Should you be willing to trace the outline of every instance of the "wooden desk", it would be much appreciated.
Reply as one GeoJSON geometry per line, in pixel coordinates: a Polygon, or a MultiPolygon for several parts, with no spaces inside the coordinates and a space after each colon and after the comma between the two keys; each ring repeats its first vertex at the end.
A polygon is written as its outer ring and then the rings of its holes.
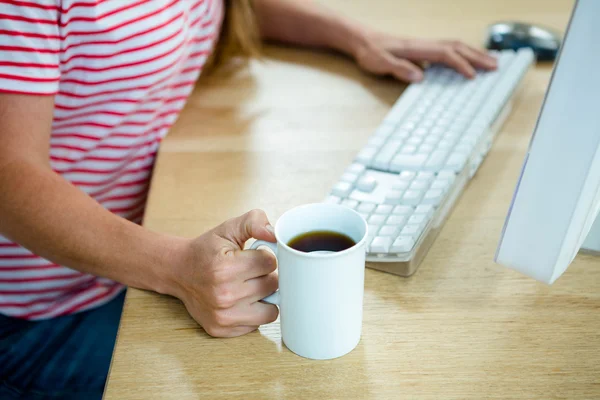
{"type": "MultiPolygon", "coordinates": [[[[548,65],[530,71],[514,110],[495,145],[416,274],[408,279],[368,270],[366,276],[363,338],[356,350],[343,358],[324,362],[309,361],[296,356],[282,346],[278,322],[244,337],[226,340],[209,338],[189,316],[179,301],[151,293],[129,289],[107,391],[107,399],[373,399],[422,398],[429,399],[600,398],[600,267],[597,259],[579,255],[569,271],[550,288],[491,262],[507,209],[550,74],[548,65]]],[[[162,145],[153,182],[145,225],[153,229],[192,237],[230,217],[255,207],[264,208],[273,220],[294,205],[321,200],[404,88],[391,80],[379,80],[361,74],[347,59],[326,54],[271,48],[268,61],[229,77],[217,76],[205,82],[193,96],[175,128],[162,145]]],[[[327,0],[328,5],[383,29],[417,36],[460,37],[476,45],[481,39],[487,23],[501,19],[523,19],[563,29],[569,17],[571,1],[528,0],[480,1],[327,0]]]]}

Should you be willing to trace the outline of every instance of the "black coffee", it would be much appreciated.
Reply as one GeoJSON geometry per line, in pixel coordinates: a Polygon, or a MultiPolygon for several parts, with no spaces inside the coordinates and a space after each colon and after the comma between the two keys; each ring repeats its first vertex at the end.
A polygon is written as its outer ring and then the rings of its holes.
{"type": "Polygon", "coordinates": [[[341,233],[330,231],[313,231],[301,234],[295,237],[288,242],[288,246],[296,250],[304,252],[325,251],[337,252],[345,250],[355,245],[356,243],[353,239],[346,235],[341,233]]]}

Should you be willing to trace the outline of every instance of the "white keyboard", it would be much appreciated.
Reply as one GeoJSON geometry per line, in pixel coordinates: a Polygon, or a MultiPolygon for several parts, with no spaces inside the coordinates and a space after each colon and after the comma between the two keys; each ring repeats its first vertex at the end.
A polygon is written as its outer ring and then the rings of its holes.
{"type": "Polygon", "coordinates": [[[434,66],[426,70],[424,80],[407,88],[332,189],[325,202],[340,203],[356,210],[367,220],[369,227],[367,266],[407,277],[415,271],[443,224],[450,210],[466,184],[475,173],[490,148],[495,135],[510,111],[511,97],[534,59],[533,52],[527,48],[516,51],[495,52],[498,62],[497,71],[479,73],[475,79],[468,80],[449,68],[434,66]]]}

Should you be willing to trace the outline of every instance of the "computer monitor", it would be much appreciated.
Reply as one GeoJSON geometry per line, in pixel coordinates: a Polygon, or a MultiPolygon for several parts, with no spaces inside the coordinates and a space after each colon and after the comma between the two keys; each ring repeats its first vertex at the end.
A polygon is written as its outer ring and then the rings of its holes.
{"type": "Polygon", "coordinates": [[[496,262],[521,272],[540,281],[550,284],[563,274],[580,249],[600,253],[600,124],[600,25],[597,20],[600,15],[600,0],[578,0],[574,7],[546,94],[508,213],[496,255],[496,262]]]}

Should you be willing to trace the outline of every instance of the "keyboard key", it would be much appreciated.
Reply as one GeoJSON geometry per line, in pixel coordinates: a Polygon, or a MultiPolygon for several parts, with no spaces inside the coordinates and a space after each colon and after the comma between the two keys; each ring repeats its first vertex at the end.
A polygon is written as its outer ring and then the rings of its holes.
{"type": "Polygon", "coordinates": [[[424,143],[420,145],[417,151],[420,153],[424,153],[428,154],[432,152],[434,150],[434,146],[433,145],[424,143]]]}
{"type": "Polygon", "coordinates": [[[401,129],[408,130],[406,131],[411,131],[415,129],[416,125],[416,123],[407,121],[407,122],[402,123],[399,127],[401,129]]]}
{"type": "Polygon", "coordinates": [[[421,200],[423,196],[423,191],[417,190],[407,190],[404,194],[402,198],[402,203],[410,205],[418,205],[421,200]]]}
{"type": "Polygon", "coordinates": [[[458,144],[461,145],[468,149],[472,149],[476,144],[477,142],[477,138],[473,136],[463,136],[458,144]]]}
{"type": "Polygon", "coordinates": [[[406,144],[400,149],[400,153],[403,154],[412,154],[417,151],[417,146],[412,144],[406,144]]]}
{"type": "Polygon", "coordinates": [[[449,187],[451,182],[449,180],[443,179],[438,179],[434,181],[431,186],[431,189],[439,189],[443,191],[447,190],[449,187]]]}
{"type": "Polygon", "coordinates": [[[410,181],[404,180],[396,180],[392,185],[392,189],[400,191],[404,191],[404,190],[408,189],[409,185],[410,185],[410,181]]]}
{"type": "Polygon", "coordinates": [[[425,172],[419,172],[416,177],[417,181],[418,180],[429,182],[433,180],[435,176],[436,175],[432,172],[427,172],[423,171],[425,172]]]}
{"type": "Polygon", "coordinates": [[[433,128],[432,128],[429,134],[435,137],[441,137],[447,131],[446,129],[442,127],[437,126],[433,128]]]}
{"type": "Polygon", "coordinates": [[[412,171],[403,171],[399,174],[399,178],[403,180],[407,180],[409,181],[413,179],[417,176],[417,173],[412,171]]]}
{"type": "Polygon", "coordinates": [[[401,227],[402,226],[406,223],[407,217],[404,215],[392,215],[387,219],[386,224],[388,225],[392,225],[401,227]]]}
{"type": "Polygon", "coordinates": [[[421,114],[425,114],[428,110],[428,109],[421,101],[419,104],[418,102],[418,107],[415,109],[414,109],[413,113],[417,115],[421,114]]]}
{"type": "Polygon", "coordinates": [[[457,144],[459,145],[455,146],[454,151],[458,153],[465,153],[470,154],[471,150],[472,152],[473,147],[465,144],[457,144]]]}
{"type": "Polygon", "coordinates": [[[359,205],[358,201],[350,199],[346,199],[342,201],[341,205],[345,206],[349,208],[354,209],[359,205]]]}
{"type": "Polygon", "coordinates": [[[392,237],[393,240],[395,238],[399,235],[400,231],[400,227],[396,225],[384,225],[380,230],[378,234],[380,236],[388,236],[392,237]]]}
{"type": "Polygon", "coordinates": [[[421,137],[413,136],[409,138],[406,141],[407,144],[417,146],[422,143],[423,139],[421,137]]]}
{"type": "Polygon", "coordinates": [[[377,182],[373,177],[369,176],[364,176],[366,177],[363,177],[358,181],[356,185],[357,189],[368,193],[372,192],[375,188],[377,184],[377,182]]]}
{"type": "Polygon", "coordinates": [[[416,225],[421,225],[426,223],[427,221],[426,217],[422,214],[413,214],[409,219],[407,223],[409,224],[416,225]]]}
{"type": "Polygon", "coordinates": [[[453,153],[455,154],[451,154],[447,161],[445,166],[448,168],[455,169],[453,170],[458,171],[462,170],[465,164],[467,159],[467,155],[460,153],[453,153]]]}
{"type": "Polygon", "coordinates": [[[396,154],[400,148],[403,143],[403,140],[399,139],[390,139],[386,144],[384,150],[389,153],[394,154],[396,154]]]}
{"type": "Polygon", "coordinates": [[[359,212],[358,213],[363,219],[367,220],[370,214],[369,213],[359,212]]]}
{"type": "Polygon", "coordinates": [[[422,139],[422,140],[428,135],[429,131],[429,129],[433,126],[434,122],[430,120],[425,120],[427,121],[423,121],[419,124],[419,128],[415,129],[412,134],[413,137],[417,137],[422,139]]]}
{"type": "Polygon", "coordinates": [[[457,132],[461,132],[465,130],[468,126],[468,124],[467,122],[459,121],[455,121],[450,125],[450,129],[453,131],[457,132]]]}
{"type": "Polygon", "coordinates": [[[440,169],[443,165],[445,161],[448,156],[448,151],[444,150],[435,150],[431,155],[425,164],[425,169],[432,170],[436,171],[440,169]]]}
{"type": "Polygon", "coordinates": [[[404,205],[400,205],[395,207],[392,213],[395,215],[408,215],[412,214],[414,210],[412,207],[404,205]]]}
{"type": "Polygon", "coordinates": [[[388,252],[393,240],[391,237],[386,237],[378,236],[373,239],[373,240],[370,247],[370,251],[373,253],[386,253],[388,252]]]}
{"type": "Polygon", "coordinates": [[[358,178],[358,176],[357,174],[349,173],[345,173],[341,176],[340,180],[346,182],[353,184],[358,178]]]}
{"type": "Polygon", "coordinates": [[[370,224],[368,224],[368,235],[374,237],[376,236],[380,228],[380,225],[370,224]]]}
{"type": "Polygon", "coordinates": [[[369,165],[376,154],[378,150],[377,148],[373,147],[366,147],[357,154],[356,158],[356,162],[366,165],[369,165]]]}
{"type": "Polygon", "coordinates": [[[386,217],[382,215],[374,214],[369,217],[368,222],[371,225],[383,225],[386,219],[386,217]]]}
{"type": "Polygon", "coordinates": [[[355,164],[351,164],[346,170],[346,172],[351,173],[353,173],[359,175],[363,173],[365,171],[366,167],[364,166],[365,165],[353,163],[355,164]]]}
{"type": "Polygon", "coordinates": [[[429,183],[426,181],[418,180],[414,180],[410,185],[409,190],[417,190],[421,191],[426,189],[429,187],[429,183]]]}
{"type": "Polygon", "coordinates": [[[400,128],[393,133],[392,137],[396,139],[404,139],[409,137],[410,135],[410,131],[405,129],[400,128]]]}
{"type": "Polygon", "coordinates": [[[386,194],[385,200],[385,204],[400,204],[402,201],[403,196],[404,192],[396,190],[392,190],[386,194]]]}
{"type": "Polygon", "coordinates": [[[413,170],[417,170],[422,168],[426,161],[429,156],[422,154],[411,155],[407,154],[399,154],[393,159],[392,163],[402,169],[413,170]]]}
{"type": "Polygon", "coordinates": [[[393,207],[392,205],[382,204],[383,205],[378,205],[375,211],[376,214],[385,215],[389,215],[392,211],[393,207]]]}
{"type": "Polygon", "coordinates": [[[401,253],[408,252],[412,250],[415,244],[414,239],[410,236],[399,236],[393,243],[390,249],[390,252],[395,253],[401,253]]]}
{"type": "Polygon", "coordinates": [[[407,236],[415,238],[419,236],[421,232],[421,227],[417,225],[405,225],[401,232],[402,237],[403,236],[407,236]]]}
{"type": "Polygon", "coordinates": [[[422,129],[426,132],[422,133],[423,136],[427,135],[428,131],[428,129],[432,128],[435,124],[436,117],[429,112],[428,111],[427,119],[426,119],[419,125],[423,128],[417,128],[419,129],[415,130],[414,134],[417,134],[417,130],[418,131],[422,129]]]}
{"type": "Polygon", "coordinates": [[[452,116],[452,114],[450,114],[451,116],[447,117],[443,117],[438,120],[436,124],[437,127],[446,128],[451,124],[452,120],[451,121],[452,116]]]}
{"type": "Polygon", "coordinates": [[[440,137],[438,136],[434,136],[428,135],[424,140],[424,144],[428,144],[434,146],[437,144],[440,139],[440,137]]]}
{"type": "Polygon", "coordinates": [[[374,211],[376,207],[376,204],[363,202],[358,206],[357,211],[360,212],[366,213],[370,213],[374,211]]]}
{"type": "Polygon", "coordinates": [[[329,195],[324,202],[326,203],[333,204],[338,204],[340,203],[342,199],[340,197],[332,195],[329,195]]]}
{"type": "Polygon", "coordinates": [[[423,199],[423,204],[425,204],[438,205],[441,201],[443,197],[443,191],[439,189],[430,189],[425,195],[423,199]]]}
{"type": "Polygon", "coordinates": [[[347,182],[339,182],[333,187],[332,192],[332,194],[336,196],[344,198],[348,196],[352,190],[353,186],[349,183],[347,182]]]}
{"type": "Polygon", "coordinates": [[[442,170],[437,173],[437,177],[440,178],[447,179],[452,181],[456,177],[456,173],[454,171],[450,170],[442,170]]]}
{"type": "Polygon", "coordinates": [[[452,148],[453,144],[453,142],[449,141],[451,140],[443,139],[437,144],[437,148],[441,150],[446,150],[452,148]]]}
{"type": "Polygon", "coordinates": [[[394,154],[385,153],[384,154],[378,155],[372,162],[372,166],[377,169],[384,170],[388,170],[390,167],[390,163],[394,154]]]}
{"type": "Polygon", "coordinates": [[[367,239],[365,243],[365,246],[367,253],[370,253],[370,245],[374,237],[371,236],[367,236],[367,239]]]}
{"type": "Polygon", "coordinates": [[[415,210],[415,214],[420,214],[425,215],[425,218],[430,218],[430,217],[434,212],[434,207],[431,205],[418,205],[415,210]]]}
{"type": "MultiPolygon", "coordinates": [[[[415,123],[415,124],[421,120],[421,116],[411,113],[411,114],[407,116],[403,122],[411,122],[415,123]]],[[[427,101],[425,97],[424,97],[419,101],[427,101]]]]}

